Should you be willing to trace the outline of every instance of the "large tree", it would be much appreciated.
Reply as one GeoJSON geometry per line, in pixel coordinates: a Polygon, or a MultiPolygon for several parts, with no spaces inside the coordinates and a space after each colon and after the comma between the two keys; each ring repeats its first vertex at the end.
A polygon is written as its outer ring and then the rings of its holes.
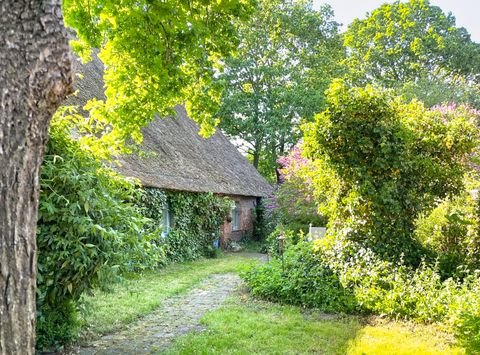
{"type": "MultiPolygon", "coordinates": [[[[71,77],[69,48],[59,0],[3,0],[0,5],[0,168],[0,354],[34,354],[36,249],[35,240],[38,197],[38,174],[48,130],[50,118],[70,90],[71,77]]],[[[93,101],[88,105],[93,123],[103,125],[109,143],[115,143],[131,137],[139,139],[139,130],[158,112],[164,115],[173,104],[185,101],[196,118],[208,128],[208,115],[202,115],[199,94],[211,91],[214,98],[216,91],[210,87],[215,67],[219,65],[221,57],[227,55],[235,45],[234,19],[245,16],[251,8],[250,0],[153,2],[148,0],[128,0],[120,2],[105,0],[65,0],[63,4],[67,23],[75,28],[78,40],[75,44],[76,49],[86,58],[91,47],[99,48],[99,55],[105,65],[106,101],[93,101]]],[[[214,105],[213,101],[204,104],[214,105]]]]}
{"type": "Polygon", "coordinates": [[[259,11],[247,22],[240,25],[240,43],[236,56],[227,60],[224,73],[218,78],[226,87],[221,100],[220,127],[230,136],[245,145],[255,167],[267,176],[273,176],[277,156],[281,156],[295,144],[299,136],[298,126],[302,119],[310,120],[314,113],[321,110],[324,99],[323,93],[332,78],[338,74],[339,68],[337,64],[343,57],[343,49],[338,36],[338,25],[333,19],[333,12],[329,6],[323,6],[319,11],[313,10],[311,1],[276,0],[259,2],[259,11]]]}
{"type": "Polygon", "coordinates": [[[480,83],[480,44],[473,42],[465,28],[456,27],[454,15],[446,14],[439,7],[431,5],[428,0],[411,0],[407,2],[397,1],[391,4],[384,4],[363,19],[355,19],[344,35],[344,42],[349,56],[347,63],[351,70],[351,74],[357,83],[372,82],[386,87],[399,88],[410,96],[415,94],[426,101],[451,100],[469,101],[478,93],[476,84],[480,83]]]}
{"type": "Polygon", "coordinates": [[[62,11],[58,0],[3,0],[0,5],[0,173],[0,354],[32,354],[34,349],[36,263],[36,248],[35,237],[38,197],[38,176],[50,118],[64,98],[70,92],[71,80],[70,59],[68,43],[62,17],[62,11]]]}

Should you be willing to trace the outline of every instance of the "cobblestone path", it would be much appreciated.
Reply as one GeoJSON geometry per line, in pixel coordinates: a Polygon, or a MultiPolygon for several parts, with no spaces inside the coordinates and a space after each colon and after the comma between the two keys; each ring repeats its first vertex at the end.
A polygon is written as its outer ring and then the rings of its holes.
{"type": "Polygon", "coordinates": [[[240,285],[241,281],[238,275],[230,273],[213,275],[203,281],[198,287],[183,295],[173,297],[166,300],[159,309],[131,325],[126,329],[120,332],[105,336],[91,343],[88,347],[80,348],[77,353],[81,355],[146,354],[156,354],[167,348],[175,338],[183,335],[188,332],[203,330],[199,320],[205,313],[218,307],[224,302],[228,295],[240,285]]]}

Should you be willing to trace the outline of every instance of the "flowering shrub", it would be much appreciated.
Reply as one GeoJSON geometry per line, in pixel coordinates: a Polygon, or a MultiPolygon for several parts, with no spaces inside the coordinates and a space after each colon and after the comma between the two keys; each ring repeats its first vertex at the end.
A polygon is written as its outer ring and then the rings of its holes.
{"type": "Polygon", "coordinates": [[[318,205],[314,198],[314,193],[312,181],[312,174],[316,168],[311,161],[303,156],[302,149],[302,145],[298,144],[285,156],[278,159],[278,163],[282,166],[279,170],[280,175],[280,184],[274,196],[275,214],[277,223],[282,224],[284,228],[292,230],[296,233],[300,230],[307,234],[309,224],[316,226],[323,226],[326,222],[324,217],[318,213],[318,205]]]}

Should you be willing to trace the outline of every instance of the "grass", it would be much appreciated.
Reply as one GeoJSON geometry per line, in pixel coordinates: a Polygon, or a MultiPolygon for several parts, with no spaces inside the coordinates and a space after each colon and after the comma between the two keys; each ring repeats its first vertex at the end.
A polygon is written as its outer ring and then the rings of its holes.
{"type": "Polygon", "coordinates": [[[86,311],[84,317],[85,325],[82,335],[83,341],[122,329],[128,324],[158,308],[166,298],[186,292],[198,284],[209,275],[217,273],[237,272],[241,266],[247,259],[243,257],[227,255],[216,259],[206,259],[193,262],[171,265],[161,270],[146,272],[139,275],[135,278],[127,279],[113,287],[110,293],[99,291],[92,295],[84,298],[86,311]]]}
{"type": "MultiPolygon", "coordinates": [[[[452,339],[433,326],[424,326],[401,322],[388,322],[373,318],[368,319],[351,316],[329,315],[296,307],[276,304],[254,300],[245,293],[240,293],[231,297],[224,306],[205,315],[202,321],[207,330],[202,332],[191,333],[177,339],[166,354],[301,354],[305,353],[326,354],[347,354],[352,355],[369,354],[464,354],[463,350],[453,345],[452,339]]],[[[217,273],[237,272],[247,260],[246,255],[236,254],[223,257],[173,265],[155,272],[146,272],[134,278],[125,280],[114,287],[111,293],[99,292],[85,299],[89,311],[85,316],[86,326],[83,336],[84,341],[125,328],[128,324],[158,308],[166,298],[189,291],[210,275],[217,273]]]]}
{"type": "Polygon", "coordinates": [[[197,333],[192,333],[176,340],[174,346],[168,350],[166,354],[347,354],[353,355],[362,354],[462,354],[461,349],[451,346],[449,338],[433,327],[413,325],[395,322],[379,323],[372,325],[366,324],[363,318],[347,316],[333,316],[315,312],[307,312],[297,307],[285,306],[250,300],[232,299],[223,307],[204,316],[202,321],[208,331],[197,333]]]}
{"type": "Polygon", "coordinates": [[[423,326],[406,323],[396,322],[387,322],[374,325],[368,325],[362,328],[351,343],[348,354],[351,355],[376,354],[392,354],[401,355],[420,354],[424,355],[443,354],[464,354],[464,350],[452,344],[453,340],[447,335],[441,332],[433,326],[423,326]]]}

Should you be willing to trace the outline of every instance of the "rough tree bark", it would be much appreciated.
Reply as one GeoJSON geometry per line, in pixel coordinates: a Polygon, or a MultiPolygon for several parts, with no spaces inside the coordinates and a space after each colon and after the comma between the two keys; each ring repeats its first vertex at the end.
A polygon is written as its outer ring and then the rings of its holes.
{"type": "Polygon", "coordinates": [[[68,43],[61,10],[61,0],[0,0],[0,7],[0,354],[33,354],[35,343],[36,237],[36,225],[39,189],[39,170],[48,133],[50,118],[64,98],[71,91],[71,67],[68,43]]]}

